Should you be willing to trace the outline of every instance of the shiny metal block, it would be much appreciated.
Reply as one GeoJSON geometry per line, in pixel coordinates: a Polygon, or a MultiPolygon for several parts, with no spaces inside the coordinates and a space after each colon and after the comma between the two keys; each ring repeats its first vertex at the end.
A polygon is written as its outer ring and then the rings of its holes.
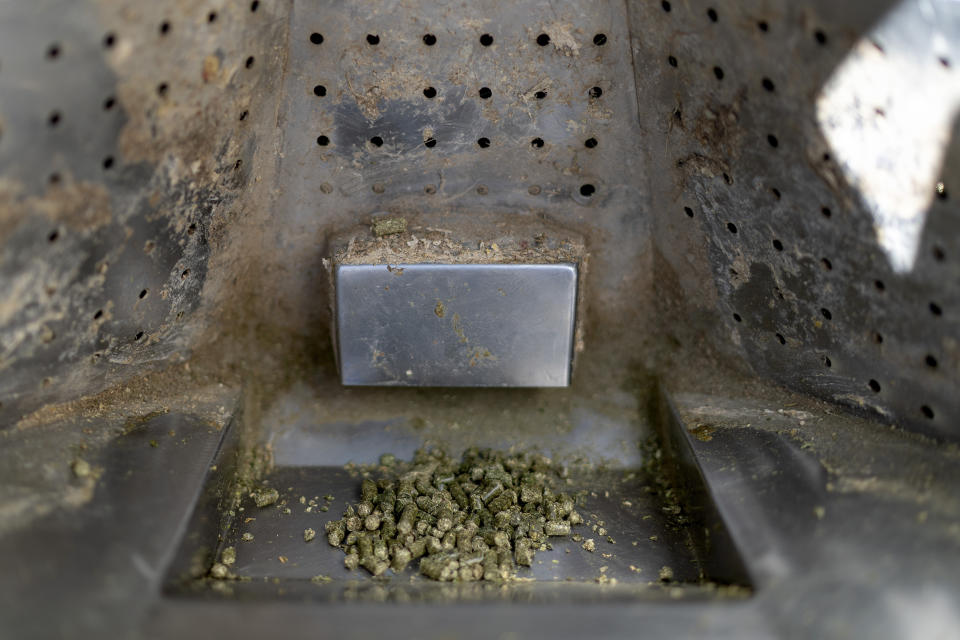
{"type": "Polygon", "coordinates": [[[336,270],[336,337],[342,383],[346,385],[562,387],[569,384],[573,348],[577,292],[577,267],[573,264],[404,264],[400,265],[339,265],[336,270]]]}

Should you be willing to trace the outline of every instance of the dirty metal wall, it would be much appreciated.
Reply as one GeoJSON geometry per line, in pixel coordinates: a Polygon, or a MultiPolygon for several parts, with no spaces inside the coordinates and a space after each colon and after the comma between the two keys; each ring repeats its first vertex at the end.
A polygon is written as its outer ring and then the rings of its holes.
{"type": "MultiPolygon", "coordinates": [[[[271,137],[277,99],[271,86],[281,74],[287,15],[284,4],[259,2],[44,2],[0,2],[0,377],[0,424],[7,426],[42,403],[62,401],[99,390],[168,363],[187,359],[204,325],[197,313],[210,293],[209,259],[230,223],[236,203],[250,192],[252,156],[262,135],[271,137]]],[[[232,277],[225,269],[214,280],[232,277]]]]}
{"type": "MultiPolygon", "coordinates": [[[[943,172],[944,191],[931,207],[917,264],[905,275],[891,272],[855,190],[845,185],[814,119],[814,96],[854,43],[891,6],[887,3],[580,2],[286,2],[100,2],[6,3],[0,7],[0,408],[2,425],[43,404],[88,394],[206,349],[245,371],[270,376],[307,351],[311,366],[330,369],[329,294],[323,261],[332,237],[379,212],[445,214],[462,226],[480,212],[526,220],[544,217],[585,237],[591,258],[585,286],[585,347],[575,375],[598,384],[622,385],[632,368],[684,367],[685,354],[706,353],[793,387],[933,435],[956,436],[960,297],[956,206],[951,185],[960,183],[957,143],[943,172]]],[[[956,61],[950,61],[943,80],[956,82],[956,61]]]]}
{"type": "MultiPolygon", "coordinates": [[[[960,218],[955,192],[960,188],[960,141],[955,134],[939,181],[946,187],[932,198],[913,269],[897,274],[878,245],[873,219],[862,203],[864,196],[846,184],[834,153],[817,124],[814,100],[833,71],[859,39],[892,8],[894,2],[762,2],[630,2],[631,26],[637,75],[639,118],[643,128],[654,223],[658,289],[674,320],[665,325],[669,334],[692,351],[715,349],[761,376],[929,435],[957,438],[960,412],[956,394],[960,380],[960,218]]],[[[922,60],[939,83],[960,83],[959,60],[930,54],[922,60]]],[[[930,24],[930,41],[936,31],[950,26],[930,24]]],[[[886,42],[873,43],[882,54],[886,42]]]]}

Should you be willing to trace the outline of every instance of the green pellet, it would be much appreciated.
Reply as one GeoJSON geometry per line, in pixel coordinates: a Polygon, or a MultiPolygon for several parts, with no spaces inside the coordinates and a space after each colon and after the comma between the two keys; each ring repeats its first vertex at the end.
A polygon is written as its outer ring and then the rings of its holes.
{"type": "Polygon", "coordinates": [[[380,527],[381,521],[380,517],[377,513],[372,513],[365,518],[364,525],[365,529],[369,531],[376,531],[380,527]]]}
{"type": "Polygon", "coordinates": [[[372,503],[376,498],[378,492],[376,482],[369,478],[364,478],[361,482],[361,498],[363,501],[372,503]]]}
{"type": "Polygon", "coordinates": [[[346,569],[350,570],[354,570],[358,568],[359,564],[359,556],[356,554],[349,554],[344,557],[344,565],[346,569]]]}
{"type": "Polygon", "coordinates": [[[253,498],[257,507],[265,507],[275,503],[279,498],[279,494],[277,490],[272,488],[263,488],[253,492],[253,498]]]}
{"type": "Polygon", "coordinates": [[[544,527],[544,531],[547,536],[562,536],[569,535],[571,531],[570,523],[566,521],[554,520],[548,520],[544,527]]]}
{"type": "Polygon", "coordinates": [[[328,541],[331,546],[339,546],[345,536],[346,526],[343,520],[336,521],[331,521],[327,523],[325,528],[328,541]]]}
{"type": "Polygon", "coordinates": [[[412,559],[412,555],[411,551],[404,547],[398,546],[395,550],[392,557],[391,567],[396,573],[404,570],[412,559]]]}

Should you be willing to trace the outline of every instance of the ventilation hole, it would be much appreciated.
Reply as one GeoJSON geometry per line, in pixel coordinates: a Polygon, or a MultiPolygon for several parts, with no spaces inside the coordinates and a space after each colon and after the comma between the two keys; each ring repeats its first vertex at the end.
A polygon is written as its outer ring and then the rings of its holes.
{"type": "Polygon", "coordinates": [[[54,185],[58,184],[61,180],[61,178],[60,174],[55,172],[55,173],[50,174],[49,178],[48,179],[50,184],[54,185]]]}
{"type": "Polygon", "coordinates": [[[482,46],[488,47],[492,45],[494,40],[492,35],[488,34],[484,34],[480,36],[480,42],[482,46]]]}
{"type": "Polygon", "coordinates": [[[380,40],[380,36],[373,34],[367,34],[366,39],[367,43],[373,46],[379,45],[380,40]]]}
{"type": "Polygon", "coordinates": [[[934,302],[929,302],[929,309],[932,314],[936,316],[942,316],[942,309],[938,304],[934,302]]]}
{"type": "Polygon", "coordinates": [[[381,136],[372,136],[374,137],[370,138],[370,142],[373,146],[377,147],[381,147],[382,146],[384,142],[381,136]]]}
{"type": "Polygon", "coordinates": [[[588,148],[595,148],[598,146],[598,142],[596,138],[591,137],[584,141],[584,146],[588,148]]]}
{"type": "Polygon", "coordinates": [[[824,217],[830,218],[832,214],[831,208],[824,206],[822,207],[821,208],[821,212],[824,217]]]}
{"type": "Polygon", "coordinates": [[[531,145],[536,148],[543,148],[545,144],[544,140],[538,137],[531,140],[531,145]]]}
{"type": "Polygon", "coordinates": [[[591,197],[596,191],[595,185],[589,184],[583,184],[579,190],[581,195],[585,197],[591,197]]]}
{"type": "Polygon", "coordinates": [[[874,343],[878,344],[882,344],[884,340],[883,335],[878,332],[873,332],[872,337],[874,343]]]}
{"type": "Polygon", "coordinates": [[[50,243],[53,243],[57,241],[59,237],[59,231],[57,230],[53,230],[53,231],[49,233],[48,238],[47,238],[50,243]]]}
{"type": "Polygon", "coordinates": [[[532,185],[528,187],[528,193],[533,196],[539,195],[541,192],[541,187],[537,185],[532,185]]]}
{"type": "Polygon", "coordinates": [[[782,196],[781,197],[781,192],[776,188],[771,188],[771,191],[774,196],[777,200],[780,200],[782,196]]]}
{"type": "Polygon", "coordinates": [[[437,90],[433,87],[428,87],[423,90],[423,94],[426,98],[431,99],[437,95],[437,90]]]}
{"type": "Polygon", "coordinates": [[[197,227],[195,223],[191,223],[188,227],[187,231],[188,235],[193,235],[196,231],[197,227]]]}
{"type": "Polygon", "coordinates": [[[727,228],[730,233],[734,234],[738,233],[738,231],[737,227],[734,223],[730,222],[728,223],[727,224],[727,228]]]}
{"type": "Polygon", "coordinates": [[[934,419],[935,415],[931,407],[927,405],[923,405],[921,408],[921,413],[928,419],[934,419]]]}
{"type": "Polygon", "coordinates": [[[758,29],[763,32],[767,32],[769,30],[769,26],[767,22],[765,21],[759,21],[757,24],[758,29]]]}
{"type": "Polygon", "coordinates": [[[814,31],[814,37],[817,43],[821,45],[825,45],[827,41],[827,37],[825,33],[820,30],[814,31]]]}
{"type": "Polygon", "coordinates": [[[707,15],[711,22],[717,22],[718,20],[718,15],[716,11],[712,8],[707,9],[707,15]]]}
{"type": "Polygon", "coordinates": [[[831,155],[828,153],[824,153],[822,156],[822,160],[825,162],[830,162],[831,160],[831,155]]]}
{"type": "Polygon", "coordinates": [[[60,56],[61,52],[61,47],[58,43],[54,43],[48,47],[46,54],[47,58],[52,60],[56,59],[60,56]]]}
{"type": "Polygon", "coordinates": [[[782,243],[779,239],[774,239],[772,243],[774,247],[777,251],[783,251],[784,247],[782,243]]]}
{"type": "Polygon", "coordinates": [[[765,90],[769,92],[773,92],[775,90],[775,86],[773,82],[768,78],[764,77],[762,80],[762,85],[765,90]]]}
{"type": "Polygon", "coordinates": [[[933,368],[937,368],[938,362],[936,358],[932,354],[927,354],[925,358],[925,363],[928,367],[933,368]]]}
{"type": "Polygon", "coordinates": [[[432,34],[425,34],[422,39],[426,46],[432,46],[436,44],[437,40],[436,36],[432,34]]]}
{"type": "Polygon", "coordinates": [[[102,309],[96,311],[93,317],[94,320],[98,320],[98,319],[102,318],[103,314],[104,313],[102,309]]]}
{"type": "Polygon", "coordinates": [[[676,58],[674,56],[670,55],[667,60],[669,65],[673,67],[677,67],[678,66],[678,62],[676,58]]]}
{"type": "Polygon", "coordinates": [[[249,56],[245,61],[245,66],[248,70],[249,69],[254,65],[255,59],[253,56],[249,56]]]}
{"type": "Polygon", "coordinates": [[[767,140],[769,145],[774,148],[777,148],[779,144],[778,140],[775,135],[769,134],[767,136],[767,140]]]}
{"type": "Polygon", "coordinates": [[[539,46],[547,46],[550,42],[550,37],[547,33],[542,33],[537,36],[536,41],[539,46]]]}
{"type": "Polygon", "coordinates": [[[742,322],[742,318],[738,313],[734,313],[733,316],[732,316],[735,321],[739,323],[742,322]]]}
{"type": "Polygon", "coordinates": [[[686,217],[693,218],[694,216],[694,211],[689,207],[684,207],[684,213],[688,216],[686,217]]]}
{"type": "Polygon", "coordinates": [[[258,10],[259,6],[260,5],[259,0],[253,0],[251,3],[250,7],[250,11],[252,12],[256,12],[258,10]]]}
{"type": "Polygon", "coordinates": [[[191,271],[188,267],[181,274],[181,280],[183,280],[190,276],[191,271]]]}
{"type": "Polygon", "coordinates": [[[820,312],[825,319],[830,320],[832,319],[832,314],[829,309],[823,308],[821,308],[820,312]]]}
{"type": "Polygon", "coordinates": [[[733,181],[731,177],[726,172],[722,173],[722,177],[724,181],[727,185],[732,185],[733,181]]]}
{"type": "Polygon", "coordinates": [[[208,18],[208,23],[213,23],[216,21],[217,17],[217,13],[213,11],[211,11],[208,15],[207,20],[208,18]]]}
{"type": "Polygon", "coordinates": [[[491,143],[489,139],[485,137],[480,137],[477,141],[478,146],[482,148],[487,148],[489,147],[491,143]]]}
{"type": "Polygon", "coordinates": [[[310,42],[316,45],[319,45],[323,43],[324,39],[323,35],[317,32],[315,32],[310,35],[310,42]]]}
{"type": "Polygon", "coordinates": [[[373,192],[379,194],[383,194],[385,191],[385,186],[381,183],[375,183],[371,188],[373,192]]]}
{"type": "Polygon", "coordinates": [[[717,80],[722,80],[724,77],[724,73],[721,67],[716,66],[713,68],[713,72],[717,80]]]}
{"type": "Polygon", "coordinates": [[[424,145],[429,148],[432,148],[436,146],[437,142],[436,138],[430,137],[424,141],[424,145]]]}
{"type": "Polygon", "coordinates": [[[879,292],[885,291],[885,283],[881,280],[874,280],[874,285],[877,291],[881,291],[879,292]]]}
{"type": "Polygon", "coordinates": [[[602,97],[603,92],[602,88],[598,86],[594,86],[588,91],[589,97],[594,99],[602,97]]]}
{"type": "Polygon", "coordinates": [[[248,117],[249,113],[246,109],[240,113],[239,120],[243,121],[248,117]]]}
{"type": "Polygon", "coordinates": [[[147,240],[145,243],[144,248],[144,252],[148,254],[149,254],[154,250],[155,246],[155,242],[152,240],[147,240]]]}
{"type": "Polygon", "coordinates": [[[481,87],[478,92],[479,97],[483,99],[489,99],[492,95],[492,91],[487,87],[481,87]]]}
{"type": "Polygon", "coordinates": [[[114,158],[111,156],[106,156],[102,162],[103,169],[108,170],[112,168],[114,164],[114,158]]]}
{"type": "Polygon", "coordinates": [[[139,331],[135,336],[135,340],[138,341],[144,336],[144,332],[143,331],[139,331]]]}
{"type": "Polygon", "coordinates": [[[103,42],[103,46],[108,49],[112,48],[116,43],[116,35],[112,33],[107,33],[104,37],[103,42]]]}
{"type": "Polygon", "coordinates": [[[61,114],[57,111],[53,111],[48,117],[48,125],[52,127],[56,127],[60,123],[61,119],[61,114]]]}
{"type": "Polygon", "coordinates": [[[234,165],[234,170],[239,170],[243,164],[243,160],[241,159],[237,159],[234,165]]]}
{"type": "Polygon", "coordinates": [[[875,393],[879,393],[881,390],[881,385],[875,379],[871,379],[868,384],[869,388],[875,393]]]}
{"type": "Polygon", "coordinates": [[[785,337],[781,334],[780,333],[776,333],[775,335],[778,341],[781,345],[785,345],[786,343],[785,337]]]}
{"type": "Polygon", "coordinates": [[[597,33],[593,38],[594,45],[598,46],[602,46],[606,44],[607,40],[607,36],[603,33],[597,33]]]}
{"type": "Polygon", "coordinates": [[[313,92],[315,96],[322,97],[326,96],[327,90],[324,85],[317,85],[313,88],[313,92]]]}
{"type": "Polygon", "coordinates": [[[671,6],[670,2],[666,0],[662,0],[661,5],[662,9],[666,12],[670,12],[671,10],[671,6]]]}
{"type": "Polygon", "coordinates": [[[325,135],[320,135],[316,140],[317,144],[320,146],[325,146],[329,145],[330,141],[329,137],[325,135]]]}
{"type": "Polygon", "coordinates": [[[116,103],[116,99],[111,96],[106,99],[103,104],[103,109],[109,111],[114,107],[116,103]]]}
{"type": "Polygon", "coordinates": [[[821,264],[823,268],[827,271],[833,270],[832,269],[832,265],[831,261],[827,258],[822,258],[821,260],[821,264]]]}
{"type": "Polygon", "coordinates": [[[435,194],[436,192],[436,187],[433,185],[426,185],[424,188],[424,192],[429,195],[435,194]]]}
{"type": "Polygon", "coordinates": [[[163,97],[167,95],[169,87],[168,87],[167,83],[160,83],[157,88],[157,92],[159,96],[163,97]]]}
{"type": "Polygon", "coordinates": [[[941,58],[938,58],[939,63],[945,68],[949,68],[950,66],[950,60],[944,57],[939,57],[941,58]]]}
{"type": "Polygon", "coordinates": [[[832,367],[832,363],[831,359],[827,356],[823,356],[823,360],[822,360],[825,367],[830,368],[832,367]]]}
{"type": "Polygon", "coordinates": [[[480,195],[487,195],[489,191],[487,186],[483,185],[479,185],[476,189],[477,194],[480,195]]]}
{"type": "Polygon", "coordinates": [[[163,21],[159,27],[159,31],[161,35],[165,35],[169,33],[171,29],[171,24],[167,21],[163,21]]]}
{"type": "Polygon", "coordinates": [[[144,299],[148,294],[148,289],[143,289],[139,294],[139,299],[144,299]]]}
{"type": "Polygon", "coordinates": [[[539,100],[545,99],[547,97],[547,93],[544,91],[539,91],[535,92],[534,97],[539,100]]]}
{"type": "Polygon", "coordinates": [[[936,261],[941,262],[945,260],[945,253],[943,249],[937,245],[932,248],[932,255],[936,261]]]}

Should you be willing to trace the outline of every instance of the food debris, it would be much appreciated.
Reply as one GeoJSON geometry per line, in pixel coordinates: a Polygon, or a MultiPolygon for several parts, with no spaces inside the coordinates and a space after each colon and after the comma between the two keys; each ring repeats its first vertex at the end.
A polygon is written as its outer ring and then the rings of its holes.
{"type": "Polygon", "coordinates": [[[316,575],[311,578],[311,582],[318,584],[327,583],[332,582],[332,578],[328,576],[320,574],[322,575],[316,575]]]}
{"type": "Polygon", "coordinates": [[[586,540],[582,545],[582,548],[590,552],[594,552],[596,547],[595,541],[591,538],[586,540]]]}
{"type": "Polygon", "coordinates": [[[279,494],[277,490],[272,488],[262,488],[253,492],[252,496],[257,507],[263,508],[275,503],[279,498],[279,494]]]}
{"type": "Polygon", "coordinates": [[[278,561],[279,560],[281,564],[285,564],[288,562],[288,558],[285,556],[281,555],[279,556],[278,557],[278,561]]]}
{"type": "Polygon", "coordinates": [[[73,461],[71,467],[74,474],[77,478],[87,478],[91,473],[91,468],[90,464],[81,458],[78,458],[73,461]]]}
{"type": "Polygon", "coordinates": [[[236,548],[231,546],[224,549],[221,554],[221,563],[229,567],[233,565],[236,561],[236,548]]]}
{"type": "Polygon", "coordinates": [[[659,572],[659,579],[662,581],[672,581],[674,577],[674,572],[670,566],[662,566],[659,572]]]}
{"type": "Polygon", "coordinates": [[[210,571],[211,577],[218,579],[224,579],[228,577],[229,573],[228,567],[221,563],[215,563],[212,567],[210,571]]]}
{"type": "Polygon", "coordinates": [[[551,550],[546,537],[570,535],[574,519],[574,498],[557,489],[563,484],[561,474],[549,458],[538,455],[496,453],[489,450],[470,449],[457,461],[442,452],[419,450],[411,463],[381,458],[383,476],[377,481],[367,476],[361,480],[360,502],[347,506],[342,518],[326,523],[327,541],[347,553],[343,564],[350,569],[362,567],[376,576],[390,569],[398,573],[417,560],[421,574],[438,581],[514,580],[517,566],[532,566],[537,551],[551,550]]]}
{"type": "Polygon", "coordinates": [[[407,222],[405,218],[401,217],[382,217],[374,220],[372,226],[372,232],[377,237],[382,237],[405,232],[407,228],[407,222]]]}
{"type": "Polygon", "coordinates": [[[822,506],[816,506],[814,509],[814,513],[817,518],[819,519],[823,519],[825,515],[825,508],[822,506]]]}
{"type": "Polygon", "coordinates": [[[254,537],[252,533],[246,532],[242,534],[241,539],[248,542],[254,540],[254,537]]]}
{"type": "Polygon", "coordinates": [[[303,537],[305,542],[309,542],[314,539],[316,535],[316,531],[312,528],[306,528],[303,533],[303,537]]]}

